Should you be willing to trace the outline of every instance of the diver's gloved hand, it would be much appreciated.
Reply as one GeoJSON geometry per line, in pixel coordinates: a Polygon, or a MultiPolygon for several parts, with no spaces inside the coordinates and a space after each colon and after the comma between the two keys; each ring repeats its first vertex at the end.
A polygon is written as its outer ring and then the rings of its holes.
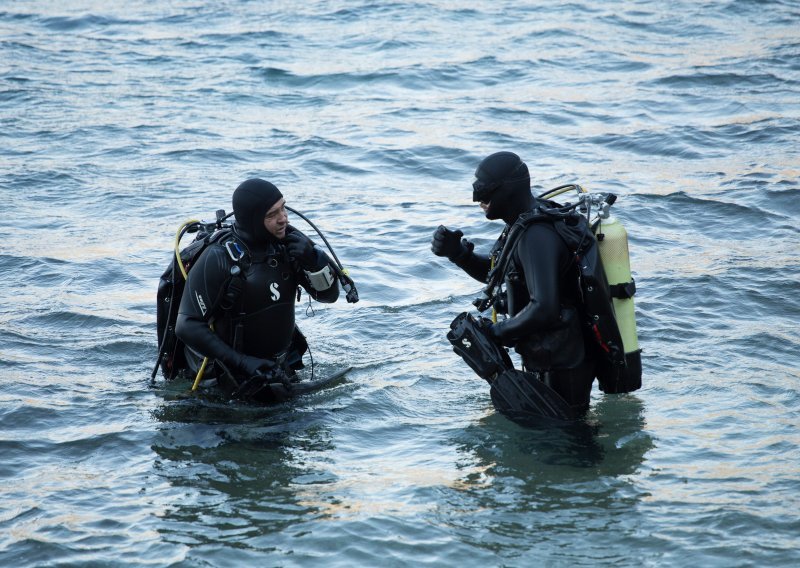
{"type": "Polygon", "coordinates": [[[283,242],[286,246],[289,256],[298,262],[302,268],[310,272],[318,271],[320,269],[318,256],[312,241],[299,231],[296,230],[286,234],[283,242]]]}
{"type": "Polygon", "coordinates": [[[275,369],[277,365],[274,361],[241,354],[240,353],[234,366],[244,375],[249,378],[258,375],[264,375],[269,373],[275,369]]]}
{"type": "Polygon", "coordinates": [[[502,333],[503,323],[493,323],[486,318],[482,318],[486,320],[486,328],[489,335],[493,341],[506,347],[512,347],[517,343],[502,333]]]}
{"type": "Polygon", "coordinates": [[[453,231],[442,225],[440,225],[436,230],[433,235],[431,243],[431,250],[435,255],[446,257],[452,262],[456,262],[466,256],[473,249],[474,245],[466,239],[462,239],[464,233],[460,230],[453,231]]]}

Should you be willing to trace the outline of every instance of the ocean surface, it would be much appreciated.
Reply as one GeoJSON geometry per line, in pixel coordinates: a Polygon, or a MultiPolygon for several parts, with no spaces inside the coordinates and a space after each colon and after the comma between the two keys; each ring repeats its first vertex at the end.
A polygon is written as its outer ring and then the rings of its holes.
{"type": "Polygon", "coordinates": [[[434,1],[100,1],[8,0],[0,2],[0,275],[0,566],[49,566],[798,566],[800,558],[800,3],[794,0],[494,2],[434,1]],[[460,229],[485,251],[502,229],[470,201],[473,172],[482,157],[499,150],[515,151],[529,164],[535,193],[569,182],[619,196],[612,210],[629,232],[644,388],[629,395],[605,395],[595,387],[590,413],[573,427],[521,427],[494,412],[486,386],[451,349],[445,335],[454,316],[471,308],[481,286],[430,252],[430,236],[439,223],[460,229]],[[353,366],[344,381],[288,404],[266,409],[187,396],[188,382],[149,378],[156,360],[155,305],[157,281],[170,259],[176,228],[187,219],[213,220],[240,181],[255,176],[269,179],[322,230],[358,285],[360,303],[297,304],[298,323],[310,341],[317,374],[353,366]]]}

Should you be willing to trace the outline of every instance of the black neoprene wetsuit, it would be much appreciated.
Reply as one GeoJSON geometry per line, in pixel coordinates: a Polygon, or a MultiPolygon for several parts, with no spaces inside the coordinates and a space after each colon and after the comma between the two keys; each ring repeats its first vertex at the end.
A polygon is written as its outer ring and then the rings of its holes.
{"type": "MultiPolygon", "coordinates": [[[[570,251],[549,222],[536,222],[528,226],[521,235],[504,276],[508,318],[493,325],[493,334],[507,346],[514,346],[522,358],[526,370],[541,373],[542,378],[572,406],[581,411],[588,407],[595,366],[585,347],[585,339],[575,307],[578,303],[577,276],[570,251]]],[[[471,253],[456,263],[475,279],[485,283],[490,267],[490,257],[471,253]]]]}
{"type": "MultiPolygon", "coordinates": [[[[176,335],[187,345],[186,354],[190,367],[195,373],[203,356],[222,362],[233,368],[238,353],[265,359],[274,359],[282,355],[290,346],[295,330],[295,304],[299,285],[316,300],[325,303],[335,302],[339,294],[338,284],[334,281],[331,287],[319,293],[312,287],[304,271],[287,257],[284,246],[277,241],[256,243],[240,230],[235,233],[236,238],[247,250],[242,290],[229,310],[214,309],[228,289],[232,269],[236,264],[225,247],[226,238],[208,247],[189,272],[176,321],[176,335]]],[[[325,254],[315,248],[320,267],[331,262],[325,254]]]]}

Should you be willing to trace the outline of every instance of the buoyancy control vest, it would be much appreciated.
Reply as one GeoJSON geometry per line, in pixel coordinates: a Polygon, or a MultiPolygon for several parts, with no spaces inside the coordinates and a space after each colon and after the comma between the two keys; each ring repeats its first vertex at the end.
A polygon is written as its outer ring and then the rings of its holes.
{"type": "MultiPolygon", "coordinates": [[[[242,284],[242,289],[232,307],[214,317],[214,332],[236,351],[264,359],[275,358],[289,348],[295,326],[295,317],[294,313],[295,299],[299,300],[301,283],[300,272],[291,262],[283,246],[271,243],[266,248],[258,251],[245,248],[239,261],[219,250],[215,251],[218,260],[211,265],[222,268],[221,273],[227,273],[234,261],[241,267],[241,275],[234,279],[242,284]]],[[[184,304],[180,311],[184,314],[184,304]]],[[[190,300],[187,305],[194,306],[190,300]]]]}
{"type": "MultiPolygon", "coordinates": [[[[578,186],[568,186],[577,188],[583,197],[576,204],[562,206],[555,202],[543,200],[537,208],[520,216],[501,237],[492,253],[492,267],[487,278],[487,285],[481,297],[473,302],[479,311],[484,311],[502,299],[500,289],[519,238],[528,226],[534,223],[550,223],[567,246],[578,269],[579,297],[579,312],[598,352],[597,378],[602,391],[609,394],[631,392],[641,387],[641,359],[636,334],[632,297],[635,290],[630,274],[626,234],[620,233],[618,220],[611,223],[594,223],[590,228],[588,218],[576,210],[579,205],[586,205],[599,196],[591,196],[578,186]],[[603,261],[604,249],[612,269],[611,275],[613,286],[609,284],[609,275],[603,261]],[[621,312],[619,316],[615,311],[615,301],[620,301],[621,312]],[[613,230],[607,235],[603,232],[609,224],[613,230]],[[620,239],[625,236],[624,251],[620,239]]],[[[602,196],[606,211],[616,198],[611,196],[602,196]]]]}

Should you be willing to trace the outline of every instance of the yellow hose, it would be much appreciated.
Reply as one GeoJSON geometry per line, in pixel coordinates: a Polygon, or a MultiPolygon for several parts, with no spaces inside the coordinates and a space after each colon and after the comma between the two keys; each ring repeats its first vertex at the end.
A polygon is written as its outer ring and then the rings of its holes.
{"type": "MultiPolygon", "coordinates": [[[[203,361],[199,370],[196,376],[193,384],[190,391],[195,391],[198,387],[203,375],[209,359],[208,357],[204,357],[203,361]]],[[[209,327],[213,332],[213,323],[209,323],[209,327]]]]}
{"type": "Polygon", "coordinates": [[[197,374],[193,384],[190,391],[196,391],[201,379],[203,375],[208,362],[208,357],[205,357],[197,374]]]}
{"type": "Polygon", "coordinates": [[[184,233],[184,229],[189,225],[200,222],[197,220],[189,220],[182,224],[179,228],[176,234],[174,246],[175,254],[176,258],[180,271],[184,278],[185,281],[188,274],[185,268],[182,260],[180,254],[180,240],[184,233]]]}
{"type": "MultiPolygon", "coordinates": [[[[188,220],[180,226],[176,234],[174,246],[175,255],[178,266],[185,281],[188,276],[188,272],[186,270],[180,254],[180,242],[186,228],[188,226],[195,223],[199,223],[199,220],[188,220]]],[[[198,387],[203,375],[208,362],[208,357],[205,357],[197,374],[190,391],[195,391],[198,387]]],[[[213,331],[213,324],[209,326],[213,331]]]]}

